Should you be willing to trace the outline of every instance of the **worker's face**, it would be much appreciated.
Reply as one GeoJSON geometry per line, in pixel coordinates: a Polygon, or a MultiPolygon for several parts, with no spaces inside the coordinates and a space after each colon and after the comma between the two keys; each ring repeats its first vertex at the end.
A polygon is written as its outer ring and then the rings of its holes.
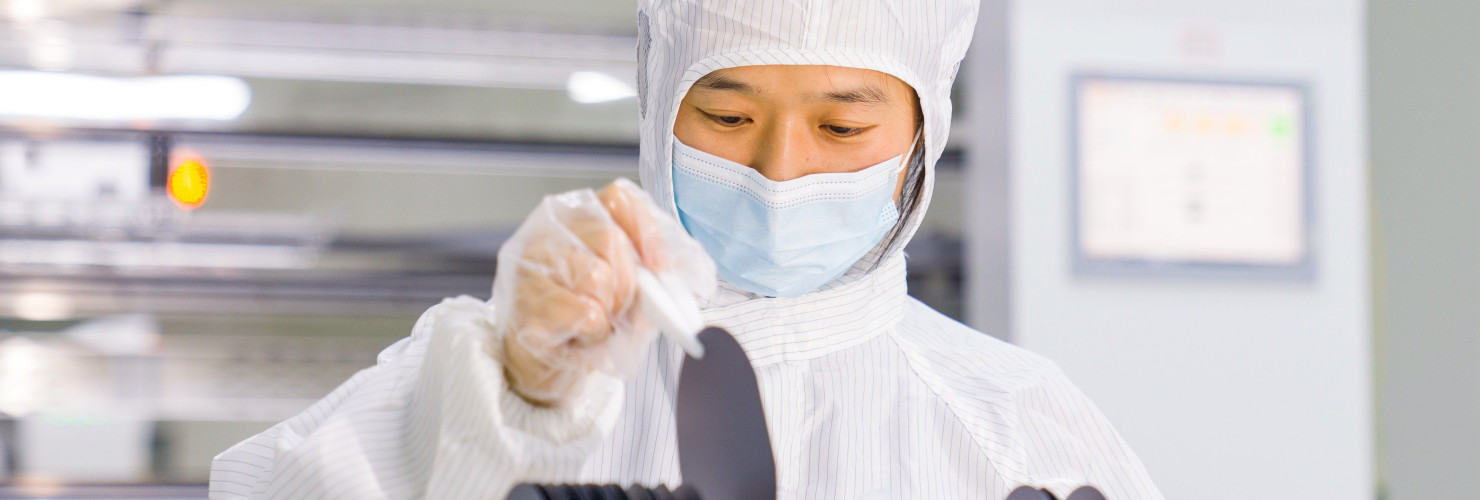
{"type": "MultiPolygon", "coordinates": [[[[728,68],[712,72],[696,82],[680,104],[673,131],[678,140],[690,147],[751,167],[769,179],[781,182],[815,173],[856,172],[907,152],[916,133],[917,99],[912,88],[899,79],[878,71],[830,66],[767,65],[728,68]]],[[[895,193],[896,199],[908,169],[903,169],[895,193]]]]}

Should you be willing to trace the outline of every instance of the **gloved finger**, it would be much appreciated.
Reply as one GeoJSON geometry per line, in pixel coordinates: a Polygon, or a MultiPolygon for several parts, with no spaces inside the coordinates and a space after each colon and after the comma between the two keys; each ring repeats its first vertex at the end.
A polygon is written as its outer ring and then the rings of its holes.
{"type": "Polygon", "coordinates": [[[555,281],[556,275],[537,263],[529,262],[518,266],[519,287],[511,309],[509,327],[505,332],[503,362],[511,388],[526,399],[539,404],[553,404],[565,396],[573,393],[575,385],[588,374],[604,364],[606,346],[613,334],[613,323],[606,314],[604,305],[555,281]]]}
{"type": "Polygon", "coordinates": [[[708,296],[716,287],[714,264],[702,246],[688,234],[677,218],[669,211],[659,206],[648,193],[628,180],[619,178],[601,191],[599,197],[617,225],[621,226],[640,254],[644,266],[654,271],[673,276],[689,286],[690,290],[697,296],[708,296]]]}
{"type": "Polygon", "coordinates": [[[569,253],[567,257],[570,270],[576,273],[570,281],[572,288],[592,296],[607,305],[609,314],[616,315],[628,309],[635,299],[636,289],[636,268],[638,264],[638,255],[633,243],[619,227],[607,216],[600,222],[570,227],[572,234],[583,243],[582,251],[569,253]]]}
{"type": "Polygon", "coordinates": [[[589,372],[588,368],[566,363],[559,363],[539,357],[518,344],[517,338],[511,335],[504,338],[503,361],[505,375],[513,391],[534,403],[547,406],[552,405],[564,396],[573,392],[572,388],[589,372]]]}
{"type": "MultiPolygon", "coordinates": [[[[628,299],[625,288],[632,286],[618,281],[630,282],[631,278],[624,277],[633,273],[629,270],[621,273],[625,276],[618,278],[616,269],[621,264],[614,264],[599,256],[582,243],[571,243],[556,245],[549,244],[541,238],[532,238],[531,242],[537,243],[540,248],[529,250],[522,258],[524,262],[520,267],[518,279],[522,286],[537,284],[543,286],[558,287],[592,298],[609,312],[622,309],[628,299]]],[[[634,264],[628,263],[625,267],[631,268],[634,264]]],[[[565,238],[576,239],[573,235],[565,238]]]]}
{"type": "Polygon", "coordinates": [[[654,215],[658,209],[648,196],[629,182],[623,182],[619,179],[603,188],[598,195],[607,211],[615,222],[624,232],[638,252],[644,266],[655,271],[663,270],[668,259],[662,236],[661,227],[654,215]]]}
{"type": "Polygon", "coordinates": [[[514,303],[516,310],[511,313],[517,316],[514,333],[527,349],[542,357],[559,358],[581,355],[570,350],[593,348],[608,340],[613,330],[607,306],[595,298],[556,281],[556,276],[538,264],[532,263],[518,267],[520,284],[514,303]]]}
{"type": "Polygon", "coordinates": [[[626,310],[634,300],[637,258],[631,242],[592,196],[590,205],[582,206],[558,206],[554,209],[537,211],[545,220],[526,222],[527,229],[521,227],[524,250],[520,258],[526,261],[537,263],[548,269],[553,280],[560,285],[594,298],[607,307],[608,313],[614,315],[626,310]]]}

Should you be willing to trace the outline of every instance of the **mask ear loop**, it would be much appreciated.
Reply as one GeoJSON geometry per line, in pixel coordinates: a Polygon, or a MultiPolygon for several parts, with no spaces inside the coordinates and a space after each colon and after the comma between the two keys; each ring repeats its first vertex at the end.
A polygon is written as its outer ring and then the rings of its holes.
{"type": "Polygon", "coordinates": [[[904,168],[908,170],[904,182],[905,189],[901,190],[899,198],[895,203],[900,215],[893,228],[889,230],[879,244],[886,245],[883,249],[877,248],[864,258],[874,259],[868,267],[868,272],[872,272],[891,254],[896,250],[898,236],[908,222],[914,203],[915,196],[908,189],[916,180],[917,176],[923,175],[923,168],[913,168],[917,166],[923,167],[922,152],[918,149],[923,136],[923,126],[919,126],[910,147],[903,156],[904,168]]]}
{"type": "MultiPolygon", "coordinates": [[[[923,127],[917,127],[917,131],[910,146],[902,157],[902,169],[909,170],[917,164],[918,149],[923,133],[923,127]]],[[[903,216],[907,202],[905,194],[902,189],[899,199],[895,201],[896,207],[903,216]]],[[[906,175],[904,182],[906,187],[908,187],[912,177],[919,174],[910,170],[906,175]]]]}
{"type": "Polygon", "coordinates": [[[913,164],[920,141],[923,135],[923,127],[917,127],[917,131],[912,140],[911,144],[905,153],[902,160],[904,163],[903,168],[908,168],[913,164]]]}

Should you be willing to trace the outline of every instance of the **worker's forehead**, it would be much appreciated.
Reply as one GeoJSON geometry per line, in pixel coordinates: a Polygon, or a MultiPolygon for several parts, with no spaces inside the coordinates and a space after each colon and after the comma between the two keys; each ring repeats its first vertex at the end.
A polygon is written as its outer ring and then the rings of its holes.
{"type": "Polygon", "coordinates": [[[793,65],[764,65],[728,68],[714,71],[695,82],[694,90],[702,92],[726,92],[761,97],[803,97],[814,100],[848,103],[882,104],[907,102],[911,88],[901,80],[889,74],[873,70],[833,66],[793,65]]]}

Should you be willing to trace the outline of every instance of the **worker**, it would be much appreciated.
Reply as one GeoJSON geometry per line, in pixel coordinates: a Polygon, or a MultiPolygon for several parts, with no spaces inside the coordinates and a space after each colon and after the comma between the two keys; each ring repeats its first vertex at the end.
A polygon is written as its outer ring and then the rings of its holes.
{"type": "Polygon", "coordinates": [[[680,485],[673,402],[684,353],[655,330],[639,305],[636,275],[645,269],[697,296],[705,322],[731,331],[753,364],[774,454],[778,498],[1001,498],[1023,484],[1065,497],[1078,486],[1091,485],[1113,500],[1156,500],[1162,497],[1135,454],[1099,411],[1051,361],[955,322],[907,295],[905,247],[922,223],[951,120],[951,88],[976,24],[977,0],[639,0],[637,43],[641,181],[548,196],[501,248],[491,299],[450,298],[424,312],[408,337],[382,351],[375,366],[362,371],[302,413],[219,454],[211,467],[210,498],[501,498],[519,482],[680,485]]]}

